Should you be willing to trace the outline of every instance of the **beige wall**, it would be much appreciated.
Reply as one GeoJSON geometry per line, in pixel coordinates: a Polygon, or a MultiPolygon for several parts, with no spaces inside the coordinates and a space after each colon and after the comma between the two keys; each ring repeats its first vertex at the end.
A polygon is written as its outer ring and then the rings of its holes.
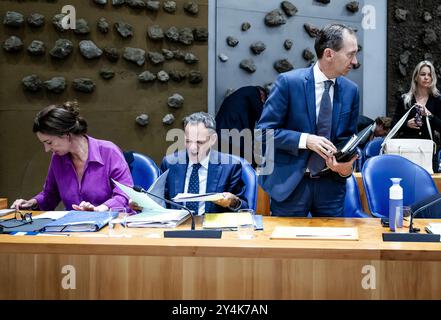
{"type": "Polygon", "coordinates": [[[170,128],[181,127],[181,121],[184,116],[195,111],[207,111],[207,57],[208,47],[207,42],[187,46],[171,43],[166,40],[155,44],[146,37],[147,27],[158,23],[164,30],[173,25],[179,27],[207,27],[208,0],[199,0],[199,13],[196,17],[186,14],[183,9],[184,0],[176,0],[178,9],[175,14],[167,14],[161,9],[156,15],[145,10],[137,11],[126,7],[116,8],[112,6],[110,0],[104,8],[98,6],[91,0],[45,1],[41,0],[19,2],[6,0],[0,2],[0,16],[2,21],[6,11],[18,11],[26,17],[35,11],[46,16],[45,26],[35,30],[26,25],[18,29],[0,26],[0,38],[2,43],[11,35],[19,36],[24,43],[24,49],[19,54],[10,54],[1,49],[0,54],[0,196],[5,196],[12,200],[17,197],[27,198],[41,190],[47,171],[50,155],[44,153],[43,148],[32,132],[32,120],[38,110],[47,105],[75,98],[79,101],[82,112],[89,124],[89,133],[94,137],[113,141],[125,150],[135,150],[150,156],[159,163],[169,144],[165,140],[166,133],[170,128]],[[120,58],[117,63],[111,63],[104,56],[92,61],[84,59],[79,53],[78,42],[84,39],[92,39],[99,47],[112,46],[121,49],[126,46],[142,48],[147,51],[160,51],[161,48],[178,49],[195,53],[200,59],[197,64],[191,66],[176,60],[167,61],[161,66],[154,66],[148,62],[141,68],[120,58]],[[185,81],[178,83],[171,81],[167,84],[155,83],[151,85],[138,84],[137,75],[146,69],[156,73],[162,69],[169,70],[173,68],[189,70],[196,69],[201,71],[205,81],[194,86],[185,81]],[[71,31],[60,33],[56,31],[51,22],[52,17],[66,4],[75,5],[77,17],[86,19],[91,29],[91,34],[84,36],[76,35],[71,31]],[[21,78],[32,73],[38,74],[44,82],[54,76],[64,76],[67,81],[67,89],[60,95],[48,93],[44,90],[38,93],[27,93],[22,89],[21,78]],[[74,43],[74,53],[63,61],[53,61],[48,53],[58,38],[67,38],[74,43]],[[72,81],[79,76],[93,79],[97,86],[93,94],[78,93],[72,89],[72,81]],[[120,20],[130,23],[134,28],[134,37],[128,40],[122,39],[113,28],[113,23],[120,20]],[[45,42],[47,51],[44,57],[32,57],[27,53],[26,48],[34,38],[45,42]],[[176,111],[167,107],[167,98],[175,92],[182,94],[185,99],[184,108],[176,111]],[[104,16],[111,26],[109,33],[104,35],[96,30],[96,21],[104,16]],[[103,80],[98,73],[102,66],[111,66],[116,73],[112,80],[103,80]],[[150,115],[150,124],[143,128],[137,126],[133,120],[142,112],[150,115]],[[162,125],[162,117],[168,113],[173,113],[177,121],[171,126],[162,125]]]}

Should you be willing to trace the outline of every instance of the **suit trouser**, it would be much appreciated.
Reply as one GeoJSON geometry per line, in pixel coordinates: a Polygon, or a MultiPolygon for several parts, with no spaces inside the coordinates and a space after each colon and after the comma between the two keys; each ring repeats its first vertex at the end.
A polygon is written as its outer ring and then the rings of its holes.
{"type": "Polygon", "coordinates": [[[271,199],[271,216],[282,216],[305,217],[310,213],[315,217],[341,217],[344,213],[344,203],[346,191],[346,179],[338,176],[334,173],[330,173],[319,177],[311,177],[307,173],[302,179],[295,189],[287,199],[281,202],[271,199]]]}

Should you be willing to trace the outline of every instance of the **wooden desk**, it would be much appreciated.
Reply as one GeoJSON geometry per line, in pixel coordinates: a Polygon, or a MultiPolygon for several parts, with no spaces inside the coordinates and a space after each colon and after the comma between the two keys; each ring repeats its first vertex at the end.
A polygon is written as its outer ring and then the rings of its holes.
{"type": "Polygon", "coordinates": [[[0,198],[0,209],[6,209],[7,207],[7,199],[5,198],[0,198]]]}
{"type": "Polygon", "coordinates": [[[383,243],[381,239],[382,230],[378,219],[303,219],[264,217],[265,231],[259,232],[254,240],[237,240],[235,232],[223,232],[223,238],[218,240],[149,238],[144,235],[162,235],[162,230],[142,229],[130,229],[133,238],[96,237],[107,234],[107,229],[81,237],[77,234],[70,237],[62,236],[18,236],[0,235],[0,299],[235,299],[441,299],[441,244],[383,243]],[[268,240],[275,225],[359,227],[360,241],[282,240],[268,240]],[[64,290],[61,285],[63,277],[62,268],[67,265],[74,266],[76,290],[64,290]],[[375,290],[365,290],[362,286],[364,266],[373,266],[375,270],[375,290]]]}

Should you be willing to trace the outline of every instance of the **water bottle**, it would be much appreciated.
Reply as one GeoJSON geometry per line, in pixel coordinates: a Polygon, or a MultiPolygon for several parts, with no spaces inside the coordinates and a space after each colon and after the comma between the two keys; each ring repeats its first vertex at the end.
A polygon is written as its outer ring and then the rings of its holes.
{"type": "Polygon", "coordinates": [[[391,231],[395,231],[397,227],[402,227],[403,219],[401,209],[397,214],[397,208],[401,208],[403,205],[403,190],[400,184],[401,178],[391,178],[392,183],[393,183],[389,190],[389,225],[391,231]]]}

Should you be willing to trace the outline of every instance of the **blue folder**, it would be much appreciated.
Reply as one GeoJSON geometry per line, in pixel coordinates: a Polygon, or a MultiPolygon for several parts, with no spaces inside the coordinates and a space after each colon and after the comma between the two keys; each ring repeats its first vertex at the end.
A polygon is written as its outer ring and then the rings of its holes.
{"type": "Polygon", "coordinates": [[[61,218],[56,220],[45,226],[44,231],[47,232],[94,232],[99,230],[109,223],[109,221],[115,218],[118,213],[115,212],[111,215],[107,212],[77,211],[71,211],[61,218]]]}

